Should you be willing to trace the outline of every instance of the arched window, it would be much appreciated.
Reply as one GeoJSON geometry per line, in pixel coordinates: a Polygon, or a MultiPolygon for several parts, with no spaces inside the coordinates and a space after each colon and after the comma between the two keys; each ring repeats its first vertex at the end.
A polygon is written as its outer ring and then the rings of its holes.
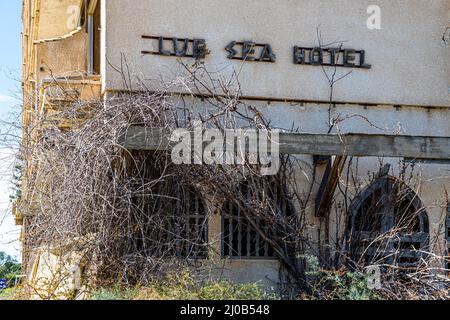
{"type": "Polygon", "coordinates": [[[391,177],[386,176],[377,180],[357,197],[350,209],[350,217],[348,229],[348,241],[350,257],[353,263],[360,265],[375,265],[386,264],[395,265],[405,269],[417,267],[421,260],[425,255],[429,241],[429,228],[428,217],[418,196],[408,187],[403,183],[391,177]]]}
{"type": "Polygon", "coordinates": [[[222,256],[246,259],[270,259],[275,258],[274,250],[268,241],[266,241],[265,236],[274,240],[282,231],[277,230],[278,222],[294,216],[294,211],[286,192],[285,188],[274,182],[267,179],[260,179],[256,184],[245,182],[240,184],[239,188],[236,190],[234,199],[225,202],[222,211],[222,256]]]}

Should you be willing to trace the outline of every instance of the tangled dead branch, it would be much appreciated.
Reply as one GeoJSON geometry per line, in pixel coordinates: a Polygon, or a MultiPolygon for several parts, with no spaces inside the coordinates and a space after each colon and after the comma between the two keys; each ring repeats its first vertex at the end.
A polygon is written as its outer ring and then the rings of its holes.
{"type": "MultiPolygon", "coordinates": [[[[24,147],[22,156],[29,170],[26,179],[27,196],[21,202],[21,210],[25,217],[26,237],[24,247],[29,252],[43,247],[60,248],[80,252],[83,272],[97,281],[91,285],[98,286],[109,283],[146,284],[178,270],[189,268],[201,278],[208,269],[203,260],[221,254],[208,241],[208,219],[215,214],[222,214],[226,202],[230,211],[237,212],[245,218],[246,228],[254,230],[258,238],[281,261],[284,284],[287,292],[318,292],[313,289],[317,276],[308,275],[308,255],[322,256],[322,270],[352,265],[353,270],[362,270],[367,261],[348,256],[348,237],[336,236],[335,253],[322,249],[332,246],[329,239],[325,243],[314,241],[308,235],[307,215],[310,211],[312,187],[306,192],[299,192],[294,173],[302,169],[302,163],[294,157],[282,156],[279,174],[269,178],[261,176],[259,166],[247,164],[230,166],[204,165],[174,165],[169,151],[127,151],[117,143],[119,135],[131,126],[143,126],[173,130],[179,128],[192,129],[199,120],[205,128],[224,130],[242,128],[271,130],[270,124],[255,107],[241,101],[238,82],[210,78],[207,82],[203,81],[206,71],[202,65],[192,69],[185,66],[191,76],[166,85],[158,92],[143,90],[133,94],[119,94],[100,101],[74,101],[58,112],[57,117],[43,113],[37,120],[33,136],[24,147]],[[182,95],[169,94],[168,88],[173,86],[185,89],[182,95]],[[59,118],[72,124],[70,130],[61,129],[59,118]],[[190,105],[193,100],[201,102],[202,112],[190,105]]],[[[377,244],[386,242],[400,233],[391,228],[387,232],[377,235],[377,244]]],[[[338,215],[349,219],[350,205],[338,205],[338,215]]],[[[397,286],[388,290],[391,297],[398,297],[403,291],[397,286]]],[[[337,221],[336,234],[349,235],[341,229],[341,223],[337,221]]],[[[430,266],[421,264],[425,276],[430,276],[430,266]]],[[[422,285],[412,291],[428,294],[422,285]]],[[[365,245],[364,249],[374,250],[372,244],[365,245]]],[[[351,198],[346,189],[344,193],[346,201],[351,198]]],[[[377,203],[373,203],[372,211],[377,212],[377,203]]],[[[408,228],[400,220],[400,228],[408,228]]],[[[343,229],[352,229],[346,224],[343,229]]]]}

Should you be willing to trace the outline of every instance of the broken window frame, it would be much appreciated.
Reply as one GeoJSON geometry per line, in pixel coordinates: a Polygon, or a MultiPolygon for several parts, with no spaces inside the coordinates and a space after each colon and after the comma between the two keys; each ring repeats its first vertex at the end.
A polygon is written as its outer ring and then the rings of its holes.
{"type": "MultiPolygon", "coordinates": [[[[350,255],[354,261],[356,257],[363,258],[366,263],[382,261],[382,264],[393,265],[405,270],[412,268],[416,268],[422,259],[426,259],[426,254],[422,251],[427,251],[429,244],[429,223],[428,216],[423,206],[421,201],[414,191],[401,182],[394,178],[389,176],[385,176],[378,179],[362,192],[357,197],[350,208],[350,216],[347,236],[350,255]],[[416,219],[418,219],[418,232],[396,232],[395,235],[378,244],[378,248],[370,247],[371,242],[378,236],[392,232],[392,229],[396,227],[396,215],[395,200],[390,195],[396,194],[395,188],[401,188],[402,197],[404,197],[412,208],[416,219]],[[380,230],[356,230],[357,219],[360,217],[360,211],[367,201],[381,190],[380,200],[381,204],[381,208],[380,212],[375,214],[380,216],[380,230]],[[403,262],[403,260],[417,260],[415,261],[403,262]],[[410,245],[415,248],[408,249],[404,246],[412,247],[410,245]],[[378,250],[381,246],[385,250],[378,250]]],[[[404,210],[410,210],[409,207],[404,210]]]]}

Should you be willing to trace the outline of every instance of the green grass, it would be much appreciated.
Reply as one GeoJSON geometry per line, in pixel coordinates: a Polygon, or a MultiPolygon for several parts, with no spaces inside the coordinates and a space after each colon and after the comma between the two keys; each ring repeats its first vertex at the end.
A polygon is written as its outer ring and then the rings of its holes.
{"type": "Polygon", "coordinates": [[[138,286],[134,288],[126,287],[122,287],[102,288],[92,294],[92,300],[255,300],[280,299],[276,294],[264,291],[260,283],[236,284],[226,280],[208,281],[201,284],[196,282],[187,274],[179,274],[145,286],[138,286]]]}
{"type": "Polygon", "coordinates": [[[114,288],[102,288],[92,294],[92,300],[131,300],[135,297],[137,293],[136,289],[129,289],[116,287],[114,288]]]}
{"type": "Polygon", "coordinates": [[[9,300],[13,299],[14,293],[14,288],[7,288],[7,289],[0,291],[0,300],[9,300]]]}

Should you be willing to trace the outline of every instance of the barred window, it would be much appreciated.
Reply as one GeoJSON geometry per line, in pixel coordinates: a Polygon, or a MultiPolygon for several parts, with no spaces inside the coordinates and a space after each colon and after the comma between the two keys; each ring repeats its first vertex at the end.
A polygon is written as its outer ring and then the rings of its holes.
{"type": "Polygon", "coordinates": [[[275,254],[273,248],[264,237],[266,235],[273,239],[277,232],[271,217],[282,216],[286,217],[293,216],[293,209],[290,201],[287,196],[287,192],[276,184],[265,181],[259,183],[258,186],[252,186],[248,183],[242,183],[236,192],[236,198],[232,201],[226,201],[223,207],[222,214],[222,256],[226,257],[246,259],[275,259],[275,254]],[[256,208],[264,208],[264,213],[258,214],[256,208]],[[247,218],[251,216],[251,221],[247,218]]]}
{"type": "Polygon", "coordinates": [[[208,247],[208,221],[206,208],[199,194],[194,188],[181,186],[180,184],[171,181],[164,184],[160,191],[155,191],[153,195],[140,196],[137,205],[143,207],[143,212],[146,217],[144,231],[140,233],[139,251],[145,250],[148,255],[162,257],[174,257],[183,258],[202,259],[207,257],[208,247]]]}
{"type": "Polygon", "coordinates": [[[384,177],[379,179],[359,195],[351,208],[351,216],[349,228],[350,242],[350,257],[354,263],[367,265],[376,264],[386,264],[395,265],[405,269],[417,267],[424,255],[429,243],[429,225],[427,215],[419,198],[408,186],[390,177],[384,177]]]}

